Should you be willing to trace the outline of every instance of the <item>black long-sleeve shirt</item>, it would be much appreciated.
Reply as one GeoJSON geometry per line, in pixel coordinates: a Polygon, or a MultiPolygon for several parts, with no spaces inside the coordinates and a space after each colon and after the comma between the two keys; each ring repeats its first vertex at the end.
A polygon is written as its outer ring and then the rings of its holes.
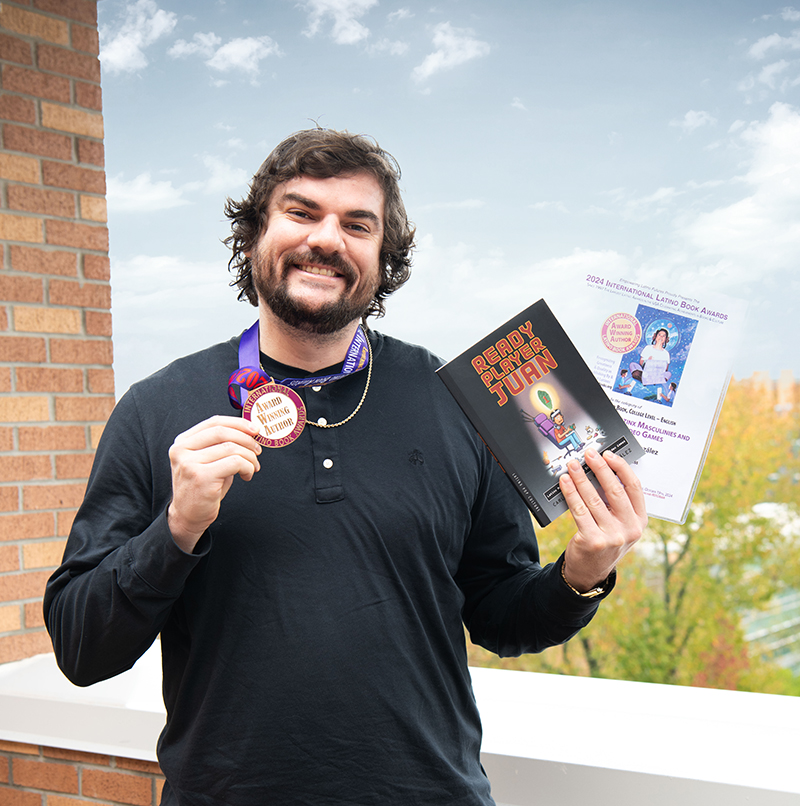
{"type": "MultiPolygon", "coordinates": [[[[351,806],[491,804],[490,789],[479,763],[480,725],[468,675],[462,618],[474,641],[504,656],[534,651],[565,641],[590,620],[598,604],[575,595],[561,580],[557,564],[541,568],[529,513],[433,370],[441,363],[424,350],[372,332],[374,363],[371,386],[361,411],[342,428],[321,429],[308,425],[296,443],[260,454],[261,471],[248,483],[236,477],[216,518],[192,555],[182,552],[171,538],[165,517],[172,490],[167,450],[177,435],[213,414],[232,414],[226,395],[227,379],[236,367],[238,338],[180,360],[131,388],[115,408],[101,440],[84,502],[76,518],[61,565],[46,587],[45,616],[60,667],[81,686],[121,673],[161,634],[167,723],[159,743],[159,759],[167,779],[162,803],[231,806],[267,803],[351,806]]],[[[340,421],[356,407],[367,376],[362,371],[318,390],[303,390],[309,420],[340,421]]],[[[278,378],[304,374],[265,359],[265,369],[278,378]]]]}

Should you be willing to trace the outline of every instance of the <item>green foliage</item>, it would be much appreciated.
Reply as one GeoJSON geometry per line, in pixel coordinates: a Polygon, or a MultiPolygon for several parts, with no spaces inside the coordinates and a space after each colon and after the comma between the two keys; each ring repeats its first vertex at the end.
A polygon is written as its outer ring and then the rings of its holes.
{"type": "MultiPolygon", "coordinates": [[[[639,546],[621,565],[617,588],[603,604],[597,618],[565,647],[556,647],[538,656],[500,660],[474,646],[470,650],[470,662],[479,665],[642,681],[799,695],[800,679],[757,655],[745,642],[739,616],[744,612],[765,606],[775,594],[800,580],[800,537],[783,528],[779,520],[755,512],[752,507],[763,502],[782,503],[795,514],[800,474],[800,411],[776,414],[767,398],[746,381],[731,384],[686,524],[678,525],[653,519],[639,546]]],[[[555,559],[562,552],[575,528],[569,517],[563,517],[538,534],[543,558],[555,559]]]]}

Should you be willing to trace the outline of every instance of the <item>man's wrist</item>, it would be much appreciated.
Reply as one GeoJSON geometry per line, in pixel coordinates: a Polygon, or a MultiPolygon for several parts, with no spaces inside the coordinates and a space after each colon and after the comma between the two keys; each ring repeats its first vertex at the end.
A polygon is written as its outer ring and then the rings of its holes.
{"type": "Polygon", "coordinates": [[[603,580],[582,590],[572,584],[567,577],[566,570],[566,557],[561,564],[561,576],[564,582],[574,593],[583,598],[596,598],[608,592],[611,586],[611,578],[614,573],[613,569],[603,580]]]}

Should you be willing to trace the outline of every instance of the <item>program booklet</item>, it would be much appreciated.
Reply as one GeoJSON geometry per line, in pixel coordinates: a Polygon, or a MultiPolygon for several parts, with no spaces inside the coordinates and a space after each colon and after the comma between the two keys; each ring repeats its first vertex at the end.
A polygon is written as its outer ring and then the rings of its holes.
{"type": "Polygon", "coordinates": [[[645,453],[543,299],[539,300],[438,370],[438,374],[478,432],[541,526],[546,526],[568,509],[557,481],[573,458],[580,461],[592,482],[599,489],[599,484],[582,458],[589,446],[601,452],[611,450],[633,463],[645,453]]]}
{"type": "Polygon", "coordinates": [[[647,456],[634,464],[644,490],[648,515],[682,524],[686,519],[725,396],[744,325],[747,303],[714,291],[692,291],[646,285],[631,280],[590,274],[586,276],[585,303],[571,330],[575,342],[618,411],[643,446],[647,456]]]}

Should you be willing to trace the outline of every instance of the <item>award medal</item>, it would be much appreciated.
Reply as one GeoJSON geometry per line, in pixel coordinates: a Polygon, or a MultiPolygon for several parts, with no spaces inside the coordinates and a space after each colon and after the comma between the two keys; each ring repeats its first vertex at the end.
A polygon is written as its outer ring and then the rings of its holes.
{"type": "Polygon", "coordinates": [[[311,423],[320,427],[336,427],[350,420],[360,408],[368,391],[371,372],[371,350],[365,332],[359,327],[348,349],[341,371],[331,375],[300,378],[288,378],[278,383],[260,367],[258,326],[257,322],[241,336],[239,348],[239,368],[230,377],[228,385],[229,400],[234,408],[241,409],[244,418],[256,423],[261,427],[255,437],[256,441],[267,447],[278,448],[292,443],[300,436],[307,422],[305,406],[295,389],[328,384],[359,371],[369,364],[370,368],[365,389],[360,402],[351,415],[341,422],[332,425],[311,423]]]}

